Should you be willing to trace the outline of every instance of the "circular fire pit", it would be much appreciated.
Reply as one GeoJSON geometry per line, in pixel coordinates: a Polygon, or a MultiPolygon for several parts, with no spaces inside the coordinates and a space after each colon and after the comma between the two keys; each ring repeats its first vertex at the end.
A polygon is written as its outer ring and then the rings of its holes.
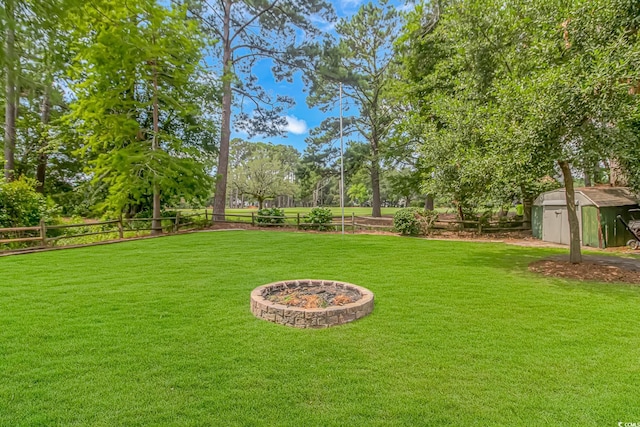
{"type": "Polygon", "coordinates": [[[374,294],[367,289],[353,284],[335,281],[303,279],[277,282],[261,286],[253,290],[251,294],[251,311],[256,317],[276,323],[299,328],[323,328],[343,324],[364,317],[373,311],[374,303],[374,294]]]}

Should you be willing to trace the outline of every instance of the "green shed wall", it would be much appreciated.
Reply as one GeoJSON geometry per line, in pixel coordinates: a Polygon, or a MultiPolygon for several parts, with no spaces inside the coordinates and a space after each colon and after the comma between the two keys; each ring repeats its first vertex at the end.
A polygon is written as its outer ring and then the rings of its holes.
{"type": "Polygon", "coordinates": [[[532,222],[531,226],[532,228],[532,236],[535,238],[542,239],[542,226],[543,206],[532,206],[532,222]]]}
{"type": "Polygon", "coordinates": [[[586,246],[595,247],[601,247],[600,238],[600,222],[598,216],[598,208],[594,206],[581,206],[582,218],[582,244],[586,246]]]}
{"type": "Polygon", "coordinates": [[[617,220],[617,215],[621,215],[627,222],[631,217],[628,211],[630,209],[637,208],[637,206],[626,206],[624,207],[612,207],[600,208],[600,214],[601,228],[604,242],[604,247],[608,247],[625,246],[627,241],[633,238],[630,232],[628,232],[622,223],[617,220]]]}

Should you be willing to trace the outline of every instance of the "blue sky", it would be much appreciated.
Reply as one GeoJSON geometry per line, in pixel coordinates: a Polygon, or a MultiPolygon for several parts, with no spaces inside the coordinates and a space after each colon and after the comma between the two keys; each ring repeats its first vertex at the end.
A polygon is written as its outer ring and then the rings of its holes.
{"type": "MultiPolygon", "coordinates": [[[[307,94],[301,78],[301,73],[296,73],[293,85],[285,82],[275,82],[271,75],[268,62],[264,60],[255,71],[264,87],[275,94],[281,94],[290,96],[296,100],[295,106],[286,112],[287,119],[289,123],[285,137],[265,137],[257,136],[248,140],[270,142],[276,144],[292,145],[302,153],[306,147],[305,138],[309,135],[309,130],[318,125],[331,114],[338,115],[338,110],[325,113],[316,108],[310,109],[305,102],[307,94]]],[[[352,16],[366,0],[331,0],[339,18],[352,16]]],[[[408,2],[393,0],[389,2],[400,8],[405,8],[408,2]]],[[[239,132],[232,132],[232,137],[248,138],[246,134],[239,132]]],[[[326,28],[330,28],[336,23],[328,23],[326,28]]],[[[353,114],[353,110],[345,113],[345,115],[353,114]]]]}

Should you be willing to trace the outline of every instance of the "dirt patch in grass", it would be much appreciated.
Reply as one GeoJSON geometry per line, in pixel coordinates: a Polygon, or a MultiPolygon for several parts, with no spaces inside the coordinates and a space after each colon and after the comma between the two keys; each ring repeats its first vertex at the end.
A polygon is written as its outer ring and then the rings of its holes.
{"type": "Polygon", "coordinates": [[[624,258],[609,256],[583,256],[583,263],[579,264],[571,264],[568,260],[568,256],[564,255],[537,261],[529,265],[529,270],[550,277],[557,277],[561,278],[610,283],[640,284],[640,261],[635,259],[624,258]]]}

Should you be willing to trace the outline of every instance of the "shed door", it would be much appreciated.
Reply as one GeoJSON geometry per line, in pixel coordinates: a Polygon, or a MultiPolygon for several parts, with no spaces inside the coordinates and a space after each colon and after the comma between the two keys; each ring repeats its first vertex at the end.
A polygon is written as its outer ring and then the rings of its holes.
{"type": "MultiPolygon", "coordinates": [[[[544,206],[543,217],[543,235],[542,240],[544,241],[569,245],[570,243],[570,237],[568,217],[568,211],[566,206],[549,206],[544,206]]],[[[578,217],[581,242],[582,240],[582,222],[580,206],[576,206],[578,217]]]]}
{"type": "MultiPolygon", "coordinates": [[[[543,217],[543,231],[542,240],[555,243],[563,243],[562,239],[563,233],[563,226],[564,224],[563,217],[566,217],[566,207],[558,206],[544,206],[543,217]]],[[[568,222],[566,227],[568,235],[568,222]]]]}

